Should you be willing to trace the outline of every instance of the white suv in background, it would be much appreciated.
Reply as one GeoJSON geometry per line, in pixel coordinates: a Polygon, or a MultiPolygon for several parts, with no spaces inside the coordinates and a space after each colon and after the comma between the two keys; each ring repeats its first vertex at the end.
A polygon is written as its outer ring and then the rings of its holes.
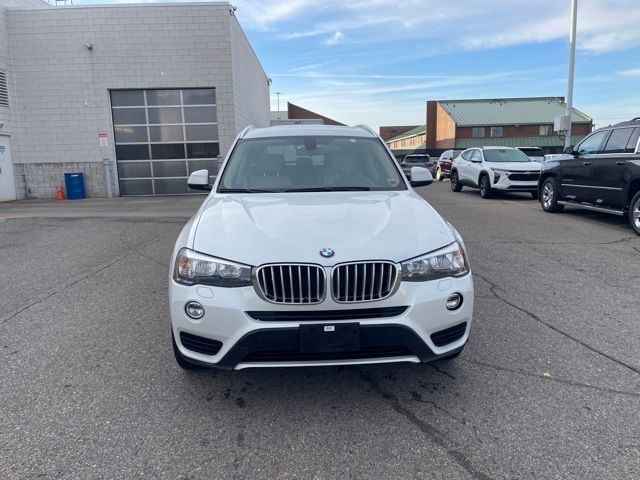
{"type": "Polygon", "coordinates": [[[542,165],[540,162],[531,161],[522,151],[511,147],[490,146],[486,147],[471,148],[464,151],[453,162],[451,174],[451,189],[455,192],[460,192],[464,186],[478,188],[483,198],[490,198],[495,191],[530,192],[533,198],[538,198],[538,181],[542,165]]]}

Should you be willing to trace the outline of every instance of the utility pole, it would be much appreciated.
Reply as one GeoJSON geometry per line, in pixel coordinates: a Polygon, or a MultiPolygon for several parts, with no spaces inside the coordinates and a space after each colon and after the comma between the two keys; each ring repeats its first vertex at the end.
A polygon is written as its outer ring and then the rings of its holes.
{"type": "Polygon", "coordinates": [[[570,54],[568,72],[568,82],[566,102],[566,115],[568,118],[568,129],[565,136],[565,148],[571,146],[572,121],[573,105],[574,68],[575,62],[576,35],[577,19],[577,4],[578,0],[571,0],[570,50],[570,54]]]}
{"type": "Polygon", "coordinates": [[[280,98],[281,92],[275,92],[275,93],[277,97],[277,110],[279,113],[280,109],[280,98]]]}

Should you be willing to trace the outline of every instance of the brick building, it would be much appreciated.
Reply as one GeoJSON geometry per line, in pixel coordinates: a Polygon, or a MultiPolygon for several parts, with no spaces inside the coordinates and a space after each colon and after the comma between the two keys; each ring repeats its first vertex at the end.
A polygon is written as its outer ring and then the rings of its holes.
{"type": "Polygon", "coordinates": [[[288,124],[306,124],[333,125],[343,126],[346,125],[335,120],[320,114],[291,103],[287,101],[287,110],[283,111],[271,111],[271,125],[288,124]]]}
{"type": "MultiPolygon", "coordinates": [[[[527,98],[457,100],[446,100],[428,101],[426,111],[426,148],[440,150],[454,148],[459,149],[487,145],[534,147],[541,147],[548,153],[556,153],[562,150],[564,142],[553,130],[554,119],[565,113],[566,104],[563,97],[533,97],[527,98]]],[[[572,141],[574,145],[592,130],[592,119],[574,107],[573,114],[572,141]]]]}
{"type": "Polygon", "coordinates": [[[382,139],[386,141],[394,137],[398,136],[416,128],[420,125],[406,125],[404,126],[379,126],[379,134],[382,139]]]}
{"type": "Polygon", "coordinates": [[[394,154],[398,156],[403,156],[412,153],[420,153],[424,151],[426,138],[426,129],[424,125],[415,127],[385,141],[394,154]]]}
{"type": "Polygon", "coordinates": [[[268,126],[270,121],[268,79],[228,3],[221,2],[53,7],[40,0],[0,0],[0,163],[0,199],[52,197],[65,172],[84,172],[87,196],[106,196],[106,183],[101,159],[111,159],[114,193],[125,195],[175,194],[187,193],[186,178],[192,170],[207,168],[215,175],[217,168],[217,156],[225,154],[238,132],[247,125],[268,126]]]}

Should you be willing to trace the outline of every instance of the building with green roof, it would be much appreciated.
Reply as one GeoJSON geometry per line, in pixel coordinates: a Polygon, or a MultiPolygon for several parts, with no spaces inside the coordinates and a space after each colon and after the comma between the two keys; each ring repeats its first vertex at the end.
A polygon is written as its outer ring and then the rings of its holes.
{"type": "MultiPolygon", "coordinates": [[[[471,147],[491,145],[521,147],[541,147],[547,153],[555,153],[561,151],[565,141],[553,129],[555,117],[565,115],[566,105],[563,97],[530,97],[526,98],[470,99],[466,100],[439,100],[427,102],[425,147],[429,150],[434,149],[462,149],[471,147]]],[[[574,108],[572,118],[572,144],[576,143],[586,135],[592,131],[592,118],[574,108]]]]}

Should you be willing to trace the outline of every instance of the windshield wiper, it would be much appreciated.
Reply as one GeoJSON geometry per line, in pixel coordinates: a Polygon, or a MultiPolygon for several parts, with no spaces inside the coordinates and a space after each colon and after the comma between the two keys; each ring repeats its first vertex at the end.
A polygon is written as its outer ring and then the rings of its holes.
{"type": "Polygon", "coordinates": [[[218,189],[218,193],[278,193],[282,190],[268,190],[262,189],[242,188],[222,188],[218,189]]]}
{"type": "Polygon", "coordinates": [[[319,192],[342,191],[369,191],[372,189],[369,187],[364,187],[352,186],[350,187],[314,187],[306,188],[290,189],[284,190],[285,193],[290,192],[319,192]]]}

